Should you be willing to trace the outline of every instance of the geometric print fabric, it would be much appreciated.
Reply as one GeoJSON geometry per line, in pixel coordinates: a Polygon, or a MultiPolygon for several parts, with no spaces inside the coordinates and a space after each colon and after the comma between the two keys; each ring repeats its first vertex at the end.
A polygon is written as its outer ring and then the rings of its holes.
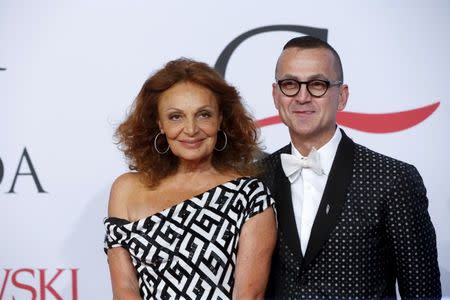
{"type": "Polygon", "coordinates": [[[186,200],[151,216],[132,222],[118,218],[106,218],[104,222],[106,231],[104,250],[115,247],[123,247],[129,252],[138,277],[141,296],[145,299],[231,299],[233,286],[238,242],[241,228],[248,219],[275,204],[267,187],[258,179],[250,177],[242,177],[219,185],[203,193],[186,200]]]}

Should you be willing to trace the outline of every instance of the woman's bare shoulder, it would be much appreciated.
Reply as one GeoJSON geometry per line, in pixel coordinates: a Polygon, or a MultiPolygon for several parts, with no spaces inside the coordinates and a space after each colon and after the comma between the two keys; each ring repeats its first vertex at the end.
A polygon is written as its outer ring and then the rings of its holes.
{"type": "Polygon", "coordinates": [[[131,186],[134,186],[141,183],[141,179],[142,175],[138,172],[128,172],[123,174],[122,174],[115,179],[113,183],[112,188],[117,188],[121,189],[123,188],[127,188],[131,186]]]}
{"type": "Polygon", "coordinates": [[[128,213],[129,201],[133,198],[132,196],[138,189],[142,188],[143,184],[141,180],[142,175],[136,172],[129,172],[121,175],[116,178],[113,183],[111,188],[109,200],[108,211],[108,215],[111,217],[116,217],[126,219],[128,219],[128,213]]]}

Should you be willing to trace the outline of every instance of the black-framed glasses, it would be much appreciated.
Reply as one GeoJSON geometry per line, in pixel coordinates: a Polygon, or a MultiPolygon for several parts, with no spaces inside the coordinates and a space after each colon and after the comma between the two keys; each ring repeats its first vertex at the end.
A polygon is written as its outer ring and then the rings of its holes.
{"type": "Polygon", "coordinates": [[[299,81],[295,79],[284,79],[276,81],[279,87],[282,93],[288,97],[292,97],[296,96],[299,92],[302,84],[305,84],[307,90],[311,96],[316,97],[320,97],[324,95],[327,91],[330,86],[342,85],[342,81],[332,81],[317,79],[306,81],[299,81]]]}

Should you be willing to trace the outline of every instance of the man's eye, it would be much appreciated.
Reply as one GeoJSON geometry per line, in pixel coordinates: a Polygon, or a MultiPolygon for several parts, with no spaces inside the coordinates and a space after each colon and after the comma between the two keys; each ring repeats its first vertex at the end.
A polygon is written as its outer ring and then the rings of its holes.
{"type": "Polygon", "coordinates": [[[289,80],[285,81],[283,81],[282,84],[283,89],[295,89],[299,86],[298,85],[295,81],[289,80]]]}
{"type": "Polygon", "coordinates": [[[326,88],[326,83],[322,81],[316,80],[315,81],[311,81],[309,84],[309,88],[315,89],[316,90],[322,90],[326,88]]]}

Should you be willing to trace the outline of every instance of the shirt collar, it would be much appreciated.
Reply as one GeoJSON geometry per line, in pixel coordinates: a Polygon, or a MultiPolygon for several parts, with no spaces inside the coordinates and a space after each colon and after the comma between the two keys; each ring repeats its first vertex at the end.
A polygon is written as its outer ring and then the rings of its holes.
{"type": "MultiPolygon", "coordinates": [[[[328,176],[338,148],[342,135],[340,129],[337,125],[335,132],[332,138],[325,144],[317,150],[320,156],[320,160],[323,171],[328,176]]],[[[291,141],[291,151],[292,155],[297,156],[302,158],[304,157],[300,153],[294,146],[291,141]]]]}

